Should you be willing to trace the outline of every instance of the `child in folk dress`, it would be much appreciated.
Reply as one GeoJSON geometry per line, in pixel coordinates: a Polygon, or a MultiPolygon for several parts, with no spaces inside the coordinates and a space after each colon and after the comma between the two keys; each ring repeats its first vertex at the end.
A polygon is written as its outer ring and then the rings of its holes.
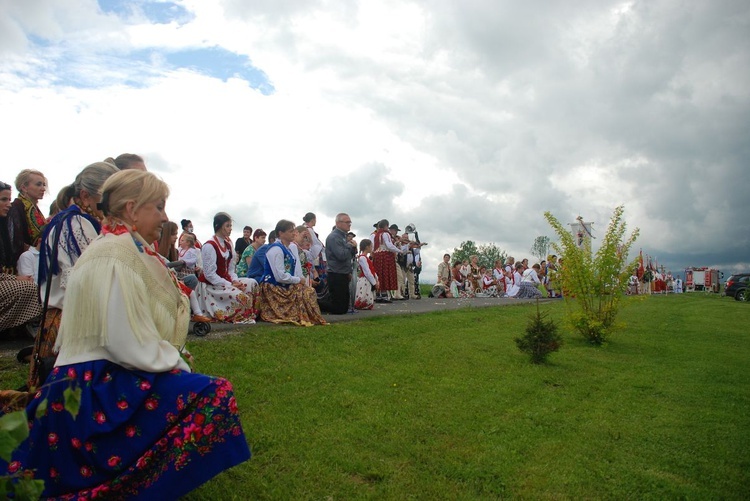
{"type": "Polygon", "coordinates": [[[482,292],[490,297],[498,297],[498,293],[497,282],[493,276],[493,270],[489,270],[482,267],[480,271],[482,275],[481,281],[482,287],[482,292]]]}
{"type": "Polygon", "coordinates": [[[378,279],[373,262],[369,259],[368,254],[372,252],[372,242],[368,239],[363,239],[360,243],[360,253],[358,257],[359,272],[356,287],[355,300],[354,305],[355,309],[374,309],[375,297],[374,291],[377,287],[378,283],[378,279]]]}

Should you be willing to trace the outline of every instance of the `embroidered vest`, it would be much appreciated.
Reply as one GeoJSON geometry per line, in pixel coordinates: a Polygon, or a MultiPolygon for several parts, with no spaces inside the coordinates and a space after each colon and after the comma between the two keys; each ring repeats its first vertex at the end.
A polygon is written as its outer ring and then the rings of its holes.
{"type": "MultiPolygon", "coordinates": [[[[224,243],[229,254],[227,258],[225,258],[218,244],[214,239],[210,239],[203,245],[207,244],[211,245],[216,250],[217,268],[217,275],[222,278],[232,283],[232,278],[229,272],[229,266],[232,259],[232,253],[231,242],[225,240],[224,243]]],[[[198,278],[203,283],[211,284],[210,283],[202,272],[198,278]]]]}
{"type": "MultiPolygon", "coordinates": [[[[294,257],[287,247],[277,240],[269,248],[277,247],[281,249],[284,257],[284,271],[293,276],[296,265],[296,261],[294,257]]],[[[281,286],[287,288],[290,284],[279,284],[276,280],[271,268],[271,264],[267,258],[264,265],[264,275],[262,279],[263,283],[268,283],[272,285],[281,286]]]]}

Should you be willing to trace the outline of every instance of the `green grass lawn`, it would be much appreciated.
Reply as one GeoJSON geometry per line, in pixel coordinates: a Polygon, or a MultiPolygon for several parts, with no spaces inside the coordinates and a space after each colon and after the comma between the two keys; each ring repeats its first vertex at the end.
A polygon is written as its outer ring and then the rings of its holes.
{"type": "MultiPolygon", "coordinates": [[[[745,499],[750,497],[750,340],[746,324],[750,314],[747,304],[714,295],[698,293],[634,299],[625,305],[619,318],[623,325],[602,348],[592,347],[564,326],[564,345],[545,366],[532,365],[514,344],[535,309],[533,305],[472,309],[411,316],[374,318],[308,329],[259,325],[221,339],[189,339],[200,372],[224,376],[233,382],[253,458],[195,490],[185,499],[481,499],[512,498],[745,499]]],[[[563,320],[564,303],[554,302],[541,305],[552,319],[563,320]]],[[[9,380],[7,367],[0,378],[9,380]]]]}

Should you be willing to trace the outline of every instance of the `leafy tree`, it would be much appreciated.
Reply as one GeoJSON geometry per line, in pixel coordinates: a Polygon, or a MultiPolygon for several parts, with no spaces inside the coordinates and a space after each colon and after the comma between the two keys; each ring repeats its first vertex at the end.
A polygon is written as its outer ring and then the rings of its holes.
{"type": "Polygon", "coordinates": [[[553,242],[552,246],[561,257],[562,261],[558,277],[568,309],[568,319],[576,330],[592,343],[598,345],[602,344],[607,336],[613,329],[620,302],[624,295],[632,269],[636,266],[636,261],[626,262],[629,251],[640,231],[637,227],[624,242],[626,224],[623,220],[624,206],[618,206],[615,210],[599,249],[592,259],[590,241],[586,241],[584,248],[579,248],[572,233],[557,220],[550,212],[545,212],[545,218],[555,231],[560,239],[559,244],[553,242]]]}
{"type": "Polygon", "coordinates": [[[458,261],[470,260],[471,256],[479,254],[479,249],[474,241],[469,240],[462,242],[458,248],[454,248],[453,252],[451,256],[451,263],[454,263],[458,261]]]}
{"type": "Polygon", "coordinates": [[[550,238],[547,236],[537,236],[534,241],[530,250],[530,253],[534,256],[539,258],[539,261],[546,260],[547,256],[549,252],[550,244],[550,238]]]}
{"type": "Polygon", "coordinates": [[[454,263],[457,261],[470,260],[472,255],[478,255],[480,266],[491,268],[494,266],[494,262],[499,259],[504,262],[507,255],[505,251],[499,249],[494,243],[484,244],[477,246],[475,242],[471,241],[465,241],[457,248],[455,248],[451,256],[451,262],[454,263]]]}
{"type": "Polygon", "coordinates": [[[480,266],[484,266],[488,268],[493,268],[496,260],[500,260],[504,263],[507,257],[507,253],[503,250],[501,250],[493,243],[479,245],[479,260],[480,266]]]}

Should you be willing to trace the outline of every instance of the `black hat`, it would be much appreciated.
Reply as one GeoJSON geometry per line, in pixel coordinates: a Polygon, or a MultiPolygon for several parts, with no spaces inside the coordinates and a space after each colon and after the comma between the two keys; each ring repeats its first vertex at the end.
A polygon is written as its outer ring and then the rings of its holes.
{"type": "Polygon", "coordinates": [[[347,234],[347,236],[356,237],[356,234],[352,233],[354,232],[349,231],[347,234]]]}
{"type": "Polygon", "coordinates": [[[389,228],[389,229],[399,231],[401,231],[399,227],[395,224],[391,224],[389,228]]]}

